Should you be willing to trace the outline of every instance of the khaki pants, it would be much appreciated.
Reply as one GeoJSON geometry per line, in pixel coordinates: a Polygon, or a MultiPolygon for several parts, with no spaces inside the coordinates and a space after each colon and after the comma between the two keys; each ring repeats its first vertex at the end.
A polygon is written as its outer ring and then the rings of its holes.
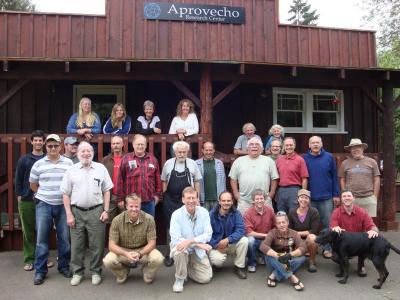
{"type": "Polygon", "coordinates": [[[223,253],[218,250],[211,250],[209,254],[209,257],[212,265],[214,265],[217,267],[222,267],[227,257],[227,255],[235,255],[234,265],[239,268],[244,268],[245,266],[245,262],[247,254],[248,246],[248,241],[247,237],[243,237],[235,244],[230,244],[228,245],[228,249],[226,253],[223,253]]]}
{"type": "MultiPolygon", "coordinates": [[[[153,280],[159,267],[162,265],[164,258],[162,254],[156,249],[153,249],[149,254],[145,255],[139,260],[138,264],[142,265],[143,278],[147,280],[153,280]]],[[[124,277],[129,271],[129,267],[126,265],[129,264],[129,260],[124,256],[118,255],[110,251],[103,259],[104,266],[108,269],[117,277],[124,277]]],[[[137,249],[126,249],[126,250],[139,252],[142,248],[137,249]]]]}
{"type": "Polygon", "coordinates": [[[170,256],[174,258],[176,268],[175,277],[178,279],[186,279],[188,275],[193,281],[200,283],[207,283],[211,281],[212,277],[212,268],[209,261],[207,255],[200,259],[194,251],[190,254],[186,251],[178,251],[175,246],[171,251],[170,256]]]}
{"type": "Polygon", "coordinates": [[[367,210],[368,214],[372,217],[376,217],[377,215],[377,200],[375,196],[373,195],[371,195],[371,196],[359,198],[355,198],[353,203],[367,210]]]}

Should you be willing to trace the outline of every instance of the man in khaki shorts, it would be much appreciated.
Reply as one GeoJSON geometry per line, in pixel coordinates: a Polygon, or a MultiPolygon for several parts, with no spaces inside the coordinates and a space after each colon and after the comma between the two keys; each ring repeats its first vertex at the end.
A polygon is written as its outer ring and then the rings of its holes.
{"type": "Polygon", "coordinates": [[[143,279],[145,283],[152,283],[155,277],[156,272],[163,262],[164,258],[162,254],[156,249],[156,227],[153,217],[145,212],[141,211],[141,198],[135,194],[131,194],[126,197],[126,210],[113,219],[109,234],[109,252],[103,260],[105,267],[111,271],[116,277],[116,282],[120,284],[124,283],[127,279],[131,264],[143,264],[143,279]]]}
{"type": "Polygon", "coordinates": [[[350,141],[349,145],[344,147],[347,150],[352,154],[341,165],[338,174],[340,181],[341,190],[347,189],[351,191],[355,198],[354,203],[359,206],[367,210],[370,217],[377,217],[377,200],[380,188],[380,172],[377,164],[374,159],[364,156],[364,151],[369,146],[365,143],[362,143],[360,139],[355,138],[350,141]]]}

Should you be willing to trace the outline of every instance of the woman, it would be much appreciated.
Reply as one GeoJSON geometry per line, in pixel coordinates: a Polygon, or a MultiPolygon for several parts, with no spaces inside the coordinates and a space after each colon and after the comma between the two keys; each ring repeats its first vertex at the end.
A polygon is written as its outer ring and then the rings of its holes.
{"type": "Polygon", "coordinates": [[[270,153],[271,155],[271,144],[273,140],[280,140],[282,144],[283,143],[285,132],[283,127],[277,124],[275,124],[270,128],[268,137],[264,140],[264,144],[265,154],[269,155],[270,153]]]}
{"type": "Polygon", "coordinates": [[[172,121],[169,131],[169,134],[177,134],[179,140],[185,140],[186,137],[191,135],[198,134],[199,130],[199,125],[197,117],[194,111],[194,105],[192,101],[188,99],[182,99],[179,103],[177,107],[176,115],[172,121]]]}
{"type": "Polygon", "coordinates": [[[88,97],[83,97],[80,101],[79,105],[78,112],[73,114],[70,118],[67,127],[67,134],[77,134],[83,137],[87,140],[90,140],[93,136],[93,134],[97,134],[101,132],[101,123],[99,118],[96,113],[91,111],[91,101],[88,97]]]}
{"type": "Polygon", "coordinates": [[[247,155],[247,141],[254,137],[258,137],[261,142],[261,138],[257,135],[255,134],[256,128],[253,123],[247,123],[243,125],[242,130],[243,134],[239,136],[234,146],[234,152],[232,152],[236,155],[247,155]]]}
{"type": "Polygon", "coordinates": [[[310,254],[308,271],[312,273],[317,271],[315,259],[317,252],[318,246],[315,242],[317,232],[318,233],[320,226],[320,217],[317,209],[310,207],[310,192],[304,189],[298,190],[298,208],[294,208],[290,210],[289,215],[289,227],[297,232],[306,243],[308,253],[310,254]]]}
{"type": "Polygon", "coordinates": [[[275,224],[276,228],[272,229],[267,235],[265,239],[260,246],[260,251],[264,252],[266,264],[268,265],[267,269],[272,271],[267,280],[267,285],[270,287],[275,287],[278,281],[290,279],[295,290],[300,291],[304,290],[304,285],[295,274],[297,271],[305,261],[304,253],[307,251],[303,241],[297,232],[289,228],[289,221],[286,213],[281,211],[276,214],[275,224]]]}
{"type": "Polygon", "coordinates": [[[143,135],[160,134],[161,132],[161,124],[160,120],[158,116],[153,116],[155,110],[155,106],[153,102],[149,100],[146,100],[143,105],[144,115],[145,116],[140,116],[137,118],[136,125],[136,132],[141,134],[143,135]]]}
{"type": "Polygon", "coordinates": [[[127,114],[124,105],[121,103],[117,103],[113,106],[110,118],[107,120],[103,128],[103,133],[106,134],[118,134],[116,135],[124,134],[128,134],[130,130],[131,126],[131,119],[127,114]]]}

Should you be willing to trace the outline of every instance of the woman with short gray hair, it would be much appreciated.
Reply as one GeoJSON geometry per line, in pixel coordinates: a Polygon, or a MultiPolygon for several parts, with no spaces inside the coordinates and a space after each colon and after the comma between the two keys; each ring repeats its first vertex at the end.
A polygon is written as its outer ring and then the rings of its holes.
{"type": "Polygon", "coordinates": [[[155,106],[153,102],[149,100],[146,100],[143,105],[144,115],[145,116],[140,116],[137,118],[136,125],[136,132],[145,135],[160,134],[161,132],[161,122],[158,116],[154,116],[155,106]]]}

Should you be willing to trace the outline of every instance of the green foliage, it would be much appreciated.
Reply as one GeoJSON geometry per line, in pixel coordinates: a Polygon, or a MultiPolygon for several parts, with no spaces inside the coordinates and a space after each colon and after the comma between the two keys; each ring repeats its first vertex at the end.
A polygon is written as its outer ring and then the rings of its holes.
{"type": "Polygon", "coordinates": [[[35,9],[35,4],[33,4],[31,0],[0,0],[0,10],[22,11],[34,11],[35,9]]]}
{"type": "Polygon", "coordinates": [[[319,18],[319,15],[316,10],[311,10],[311,6],[312,5],[308,4],[308,0],[293,0],[293,2],[288,12],[292,15],[288,20],[289,21],[293,23],[291,24],[298,25],[317,25],[317,22],[319,18]]]}

